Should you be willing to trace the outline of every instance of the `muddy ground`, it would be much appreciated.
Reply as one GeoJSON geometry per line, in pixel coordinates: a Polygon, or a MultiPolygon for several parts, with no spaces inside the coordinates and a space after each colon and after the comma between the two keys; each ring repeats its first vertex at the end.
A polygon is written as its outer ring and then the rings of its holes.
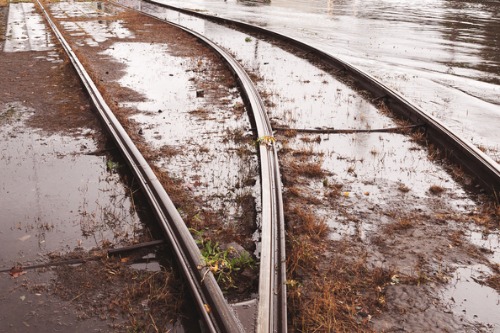
{"type": "Polygon", "coordinates": [[[45,50],[25,50],[21,52],[4,52],[8,7],[2,4],[0,14],[1,49],[0,56],[0,114],[2,165],[1,225],[2,243],[0,293],[0,332],[53,332],[57,331],[96,332],[155,331],[156,326],[173,329],[193,311],[183,309],[186,297],[182,281],[173,271],[168,247],[153,247],[142,252],[124,253],[112,258],[101,252],[92,251],[135,244],[161,237],[161,231],[157,229],[135,184],[125,169],[113,143],[109,140],[68,60],[59,47],[49,47],[45,50]],[[47,263],[57,263],[69,259],[73,261],[63,265],[53,266],[47,263]],[[33,270],[22,266],[40,265],[33,270]]]}
{"type": "MultiPolygon", "coordinates": [[[[293,129],[276,133],[285,190],[290,331],[311,332],[343,331],[418,332],[499,332],[499,283],[498,202],[475,187],[473,181],[430,149],[422,133],[338,135],[320,133],[309,135],[293,129]]],[[[8,270],[2,273],[1,332],[54,331],[70,327],[72,331],[148,331],[183,330],[178,325],[190,316],[190,303],[165,247],[107,257],[101,250],[162,238],[149,217],[134,184],[106,136],[68,62],[53,39],[44,51],[0,52],[0,96],[3,164],[14,159],[19,166],[27,163],[5,147],[29,144],[27,149],[16,149],[50,171],[58,160],[76,162],[62,167],[71,170],[84,161],[95,174],[61,176],[38,182],[38,205],[48,203],[53,215],[21,205],[11,219],[2,218],[2,234],[14,241],[3,244],[1,263],[7,269],[19,263],[35,263],[85,258],[83,262],[32,270],[8,270]],[[75,206],[58,204],[67,201],[42,187],[67,187],[62,193],[78,193],[77,197],[86,197],[81,185],[71,188],[70,178],[85,178],[90,189],[93,182],[111,183],[113,187],[97,188],[96,192],[109,193],[109,197],[88,197],[75,206]],[[97,201],[99,207],[120,206],[126,214],[109,209],[91,208],[88,202],[97,201]],[[77,231],[60,226],[77,220],[77,231]],[[50,240],[53,233],[62,241],[50,240]],[[120,219],[109,219],[111,212],[120,219]],[[23,247],[37,238],[33,246],[23,247]]],[[[202,242],[237,243],[253,255],[256,251],[255,239],[258,187],[252,132],[231,77],[212,54],[185,34],[113,6],[100,8],[95,19],[63,17],[68,36],[102,91],[152,164],[184,217],[202,242]],[[132,64],[122,55],[119,42],[170,45],[170,55],[184,60],[167,70],[166,77],[183,77],[178,71],[189,71],[185,88],[189,90],[184,112],[199,125],[181,125],[211,129],[213,145],[186,139],[160,124],[168,108],[153,103],[150,110],[140,103],[149,100],[133,88],[142,85],[139,73],[133,73],[133,85],[124,81],[132,64]],[[82,24],[94,20],[114,31],[115,35],[104,37],[88,28],[82,35],[70,22],[82,24]],[[228,175],[235,170],[245,175],[230,181],[206,170],[232,162],[228,175]],[[226,160],[198,159],[228,146],[233,154],[226,160]],[[212,115],[219,111],[232,121],[222,122],[212,115]],[[193,97],[199,90],[206,95],[206,104],[193,97]],[[228,130],[214,130],[221,122],[228,130]],[[238,191],[225,190],[234,186],[238,191]]],[[[273,124],[281,128],[314,126],[314,116],[302,121],[299,104],[281,89],[252,64],[251,68],[273,117],[273,124]],[[267,85],[276,87],[276,91],[266,91],[267,85]]],[[[374,112],[387,113],[383,105],[372,106],[368,116],[355,108],[361,105],[346,87],[335,89],[348,106],[345,124],[360,119],[363,127],[380,123],[398,125],[398,120],[371,120],[374,112]]],[[[236,280],[228,281],[226,292],[232,299],[246,299],[256,288],[256,269],[250,265],[236,280]]],[[[293,78],[304,90],[316,81],[321,89],[338,84],[321,72],[316,79],[309,71],[293,78]]],[[[7,7],[2,5],[1,32],[3,42],[7,23],[7,7]]],[[[24,174],[7,174],[21,185],[24,174]]],[[[3,188],[15,188],[6,180],[2,180],[3,188]]],[[[237,36],[244,48],[252,44],[237,36]]],[[[35,167],[28,177],[34,178],[35,167]]]]}

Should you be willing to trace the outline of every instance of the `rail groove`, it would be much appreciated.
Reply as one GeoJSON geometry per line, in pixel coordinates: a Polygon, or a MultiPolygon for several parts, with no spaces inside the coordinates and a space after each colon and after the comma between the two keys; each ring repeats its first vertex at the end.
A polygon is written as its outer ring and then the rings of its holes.
{"type": "Polygon", "coordinates": [[[447,157],[452,159],[465,168],[469,174],[475,176],[485,189],[494,195],[498,195],[500,191],[500,165],[472,144],[464,140],[436,119],[408,101],[398,93],[385,85],[377,79],[344,61],[328,53],[299,40],[261,27],[252,25],[244,22],[203,13],[174,6],[153,0],[143,0],[143,1],[174,10],[179,12],[198,17],[222,24],[235,26],[246,31],[265,35],[287,43],[304,51],[315,55],[326,64],[334,67],[344,74],[352,78],[359,87],[366,90],[375,96],[380,96],[376,99],[383,101],[392,111],[416,124],[425,124],[427,137],[433,142],[444,152],[447,157]]]}

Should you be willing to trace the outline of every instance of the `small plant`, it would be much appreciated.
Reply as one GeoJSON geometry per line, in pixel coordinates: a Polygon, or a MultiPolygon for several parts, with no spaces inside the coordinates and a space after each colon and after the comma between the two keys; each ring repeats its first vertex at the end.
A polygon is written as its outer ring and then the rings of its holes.
{"type": "Polygon", "coordinates": [[[271,147],[276,141],[277,140],[273,137],[275,136],[261,136],[263,137],[259,137],[256,141],[256,144],[257,146],[264,145],[267,147],[271,147]]]}
{"type": "Polygon", "coordinates": [[[402,231],[410,229],[414,227],[414,221],[410,218],[399,218],[396,223],[393,224],[388,226],[388,230],[389,229],[393,231],[402,231]]]}
{"type": "Polygon", "coordinates": [[[201,237],[201,232],[194,232],[198,236],[197,243],[200,247],[201,254],[206,267],[213,273],[218,283],[221,283],[222,286],[227,289],[235,287],[235,275],[246,268],[252,268],[256,265],[254,259],[245,251],[238,253],[231,247],[225,250],[222,250],[218,242],[214,242],[211,240],[206,240],[201,237]]]}
{"type": "Polygon", "coordinates": [[[114,161],[110,159],[109,159],[106,164],[107,169],[109,172],[116,173],[119,168],[121,167],[120,163],[114,161]]]}
{"type": "Polygon", "coordinates": [[[245,42],[251,42],[252,40],[252,38],[250,37],[246,37],[245,40],[245,42]]]}
{"type": "Polygon", "coordinates": [[[12,106],[9,105],[6,111],[0,111],[0,124],[7,121],[13,119],[16,114],[16,109],[12,106]]]}

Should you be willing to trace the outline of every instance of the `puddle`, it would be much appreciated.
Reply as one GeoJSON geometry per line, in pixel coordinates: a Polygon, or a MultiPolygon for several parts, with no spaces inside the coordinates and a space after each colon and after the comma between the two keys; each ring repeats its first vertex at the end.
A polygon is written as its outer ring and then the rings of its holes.
{"type": "Polygon", "coordinates": [[[133,34],[127,29],[123,27],[123,22],[119,21],[110,22],[106,21],[89,21],[85,22],[62,22],[63,28],[70,32],[72,36],[91,36],[76,44],[81,46],[86,45],[95,47],[111,38],[118,38],[122,39],[127,38],[132,38],[133,34]]]}
{"type": "MultiPolygon", "coordinates": [[[[0,66],[3,70],[0,80],[3,89],[0,104],[0,184],[1,196],[0,239],[1,247],[0,268],[8,270],[16,264],[28,265],[46,263],[50,258],[54,260],[86,256],[92,248],[118,247],[152,239],[152,234],[161,235],[154,225],[144,224],[155,220],[148,213],[140,194],[131,199],[132,192],[138,190],[124,184],[121,162],[103,157],[116,150],[103,134],[97,120],[69,63],[54,65],[44,59],[60,62],[57,54],[63,52],[57,48],[45,52],[1,53],[0,66]]],[[[26,273],[13,278],[6,272],[0,273],[0,331],[17,332],[68,331],[74,332],[148,330],[135,327],[136,322],[155,322],[160,328],[180,317],[197,322],[189,313],[194,307],[171,310],[187,297],[181,284],[171,272],[168,250],[164,249],[160,251],[168,258],[161,262],[166,269],[159,271],[159,265],[149,258],[144,270],[131,270],[115,257],[73,265],[62,265],[37,269],[26,269],[26,273]],[[146,287],[156,280],[161,293],[152,292],[146,287]],[[152,295],[163,298],[158,302],[146,302],[152,295]],[[128,321],[126,311],[134,314],[134,324],[128,321]],[[128,306],[121,311],[120,305],[137,306],[133,310],[128,306]],[[146,304],[150,310],[146,313],[142,304],[146,304]],[[135,296],[140,302],[129,301],[135,296]]]]}
{"type": "Polygon", "coordinates": [[[456,316],[463,317],[472,322],[478,322],[484,325],[492,332],[500,332],[500,318],[498,315],[500,312],[500,296],[497,291],[481,283],[491,272],[489,268],[483,265],[474,265],[476,266],[459,267],[455,272],[449,285],[442,292],[442,298],[456,316]]]}
{"type": "Polygon", "coordinates": [[[122,10],[115,6],[110,6],[102,2],[59,2],[51,5],[50,9],[53,16],[61,21],[62,26],[74,37],[83,37],[76,43],[81,46],[86,45],[93,47],[97,47],[101,43],[113,38],[123,39],[130,38],[134,38],[134,34],[123,26],[124,22],[120,20],[111,20],[107,19],[99,20],[94,19],[102,17],[108,18],[112,15],[122,10]],[[76,18],[80,20],[71,20],[76,18]],[[83,18],[88,20],[81,20],[83,18]]]}
{"type": "MultiPolygon", "coordinates": [[[[197,68],[194,59],[171,56],[169,47],[165,44],[139,43],[115,43],[112,47],[100,54],[106,56],[127,66],[126,73],[119,81],[120,85],[133,90],[144,96],[144,101],[139,102],[121,101],[119,106],[126,107],[134,107],[143,112],[139,119],[146,123],[149,118],[151,122],[175,124],[186,116],[187,112],[202,106],[201,100],[196,98],[196,89],[192,79],[197,75],[191,69],[197,68]]],[[[190,132],[185,130],[185,126],[171,126],[175,133],[161,132],[167,140],[171,135],[180,136],[190,136],[190,132]]],[[[149,126],[145,126],[146,136],[151,139],[154,135],[149,126]]],[[[164,138],[160,146],[166,143],[164,138]]]]}
{"type": "Polygon", "coordinates": [[[500,236],[498,231],[490,231],[490,232],[478,230],[472,230],[465,236],[469,241],[485,251],[493,262],[500,265],[500,236]]]}
{"type": "MultiPolygon", "coordinates": [[[[120,101],[121,107],[133,107],[141,112],[130,117],[140,125],[143,136],[151,147],[158,149],[166,148],[173,149],[178,153],[160,159],[156,163],[174,177],[185,180],[187,186],[194,195],[210,199],[204,208],[222,212],[229,221],[242,212],[235,199],[252,194],[259,188],[245,186],[245,181],[256,176],[257,161],[255,157],[241,157],[238,152],[243,148],[230,139],[236,135],[243,136],[251,136],[249,121],[234,113],[232,109],[244,105],[236,89],[229,89],[220,84],[217,90],[217,99],[203,98],[196,98],[197,91],[194,81],[210,64],[187,57],[172,56],[167,45],[146,43],[115,43],[113,47],[102,53],[126,65],[125,74],[118,82],[124,87],[129,88],[143,95],[143,101],[138,102],[120,101]]],[[[245,148],[253,155],[252,147],[245,148]]]]}
{"type": "Polygon", "coordinates": [[[64,301],[52,295],[44,289],[44,285],[50,282],[50,280],[55,278],[55,274],[51,272],[31,272],[26,275],[17,279],[13,279],[6,273],[0,273],[0,285],[2,302],[0,302],[0,332],[19,332],[32,333],[52,331],[65,331],[70,330],[76,333],[83,333],[98,330],[106,331],[109,330],[109,323],[99,318],[90,318],[83,320],[79,316],[79,311],[75,308],[71,302],[64,301]],[[21,285],[28,284],[34,289],[29,291],[21,285]]]}
{"type": "Polygon", "coordinates": [[[46,27],[42,16],[36,12],[34,3],[20,2],[22,3],[10,3],[8,13],[8,24],[7,22],[4,50],[6,52],[48,51],[54,48],[52,35],[46,27]]]}
{"type": "Polygon", "coordinates": [[[119,244],[131,241],[141,233],[143,228],[131,202],[128,190],[123,185],[118,174],[108,172],[106,157],[91,155],[96,148],[94,141],[87,136],[73,137],[58,135],[48,136],[23,125],[23,121],[35,112],[19,103],[8,105],[2,110],[2,114],[11,113],[8,123],[4,122],[0,130],[1,141],[0,146],[2,176],[0,180],[0,187],[4,195],[0,203],[0,209],[3,213],[0,228],[0,241],[3,245],[1,263],[6,268],[15,263],[42,260],[44,255],[51,252],[65,252],[78,248],[88,249],[98,247],[104,243],[119,244]]]}
{"type": "Polygon", "coordinates": [[[51,11],[55,18],[59,19],[76,18],[83,18],[88,19],[99,18],[105,16],[109,16],[113,14],[119,13],[123,11],[121,8],[108,4],[102,1],[62,1],[51,4],[51,11]]]}
{"type": "Polygon", "coordinates": [[[340,185],[336,207],[318,210],[319,216],[323,217],[332,229],[330,239],[337,240],[347,236],[356,236],[364,240],[390,219],[383,215],[388,212],[404,211],[405,213],[432,214],[451,211],[460,214],[466,214],[477,207],[475,203],[459,185],[455,183],[447,173],[428,159],[427,153],[407,136],[385,133],[337,135],[325,134],[319,135],[320,141],[306,142],[301,140],[308,137],[300,135],[283,144],[284,150],[293,147],[294,152],[306,152],[330,174],[307,182],[307,192],[311,191],[316,198],[324,198],[328,196],[333,185],[340,185]],[[433,184],[442,187],[447,195],[442,197],[433,195],[428,191],[433,184]],[[355,222],[351,220],[354,216],[355,222]]]}
{"type": "Polygon", "coordinates": [[[261,94],[266,101],[270,119],[282,126],[297,128],[313,129],[319,127],[326,127],[338,129],[347,129],[360,128],[364,129],[389,127],[394,124],[387,117],[381,117],[376,108],[348,86],[334,78],[328,73],[300,58],[268,43],[252,38],[247,35],[225,27],[165,9],[159,8],[144,4],[142,9],[156,16],[190,28],[206,36],[235,55],[247,70],[258,75],[262,79],[256,82],[261,94]]]}

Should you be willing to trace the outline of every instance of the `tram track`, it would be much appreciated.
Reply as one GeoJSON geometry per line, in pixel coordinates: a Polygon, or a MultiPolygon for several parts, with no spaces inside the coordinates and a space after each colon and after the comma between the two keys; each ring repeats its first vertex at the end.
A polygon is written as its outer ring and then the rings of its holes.
{"type": "Polygon", "coordinates": [[[104,124],[136,177],[154,212],[166,236],[169,241],[191,290],[206,328],[212,332],[236,332],[241,331],[241,326],[224,298],[220,289],[212,273],[204,264],[198,247],[174,205],[147,162],[137,148],[114,115],[85,69],[50,17],[48,13],[39,1],[38,3],[54,33],[64,48],[87,91],[104,124]]]}
{"type": "MultiPolygon", "coordinates": [[[[284,241],[284,217],[281,193],[281,179],[272,128],[266,113],[264,104],[251,80],[241,65],[226,52],[203,36],[196,34],[204,43],[217,50],[223,59],[229,64],[242,89],[245,102],[254,112],[253,118],[260,142],[259,151],[262,185],[262,252],[259,293],[259,306],[256,332],[286,332],[286,303],[284,241]]],[[[189,282],[201,313],[210,331],[234,332],[242,331],[241,325],[224,299],[211,273],[205,268],[200,271],[199,267],[204,265],[199,261],[200,255],[197,247],[168,196],[157,180],[151,170],[141,170],[147,163],[135,149],[129,147],[132,143],[109,112],[111,112],[99,94],[89,93],[96,106],[135,174],[143,183],[143,190],[147,195],[167,235],[183,265],[184,274],[189,277],[189,282]],[[207,304],[211,310],[207,312],[207,304]]],[[[368,91],[378,99],[383,100],[389,108],[420,126],[425,125],[429,138],[445,151],[446,155],[458,161],[488,189],[494,192],[498,191],[500,173],[497,166],[484,153],[456,136],[445,127],[419,109],[411,105],[395,92],[374,79],[341,61],[314,49],[308,49],[329,64],[338,68],[342,75],[352,76],[358,86],[368,91]]],[[[83,68],[68,45],[68,53],[88,90],[97,90],[83,68]]],[[[305,50],[311,47],[295,40],[296,46],[305,50]]],[[[66,50],[64,38],[56,33],[66,50]]],[[[176,25],[185,31],[192,33],[189,29],[176,25]]],[[[255,28],[262,34],[261,28],[255,28]]],[[[284,41],[288,37],[280,36],[284,41]]]]}
{"type": "Polygon", "coordinates": [[[407,101],[404,97],[375,78],[359,69],[340,59],[328,53],[299,40],[265,28],[240,21],[212,15],[197,11],[181,8],[153,0],[144,0],[145,2],[153,4],[189,15],[246,31],[251,34],[257,34],[287,44],[320,60],[325,64],[334,67],[338,72],[339,76],[351,78],[355,86],[360,90],[366,90],[373,96],[372,101],[382,101],[396,116],[409,121],[414,124],[425,125],[427,137],[440,149],[444,152],[444,156],[453,160],[466,169],[469,174],[474,176],[489,193],[496,195],[500,190],[500,168],[498,164],[474,145],[461,138],[441,122],[418,107],[407,101]]]}
{"type": "Polygon", "coordinates": [[[52,30],[63,47],[80,78],[103,122],[137,179],[175,253],[180,266],[189,284],[203,322],[203,327],[211,332],[238,332],[254,330],[258,332],[285,332],[287,327],[286,320],[286,306],[284,217],[281,192],[280,177],[276,148],[272,139],[272,129],[265,110],[264,104],[250,78],[243,68],[232,56],[203,36],[178,25],[171,24],[193,35],[219,54],[231,70],[239,84],[243,98],[252,114],[258,138],[264,138],[259,147],[262,189],[261,252],[258,305],[256,322],[251,324],[251,328],[244,328],[231,307],[224,298],[222,292],[209,268],[203,262],[201,252],[171,200],[148,164],[117,119],[80,61],[41,3],[37,2],[52,30]]]}

